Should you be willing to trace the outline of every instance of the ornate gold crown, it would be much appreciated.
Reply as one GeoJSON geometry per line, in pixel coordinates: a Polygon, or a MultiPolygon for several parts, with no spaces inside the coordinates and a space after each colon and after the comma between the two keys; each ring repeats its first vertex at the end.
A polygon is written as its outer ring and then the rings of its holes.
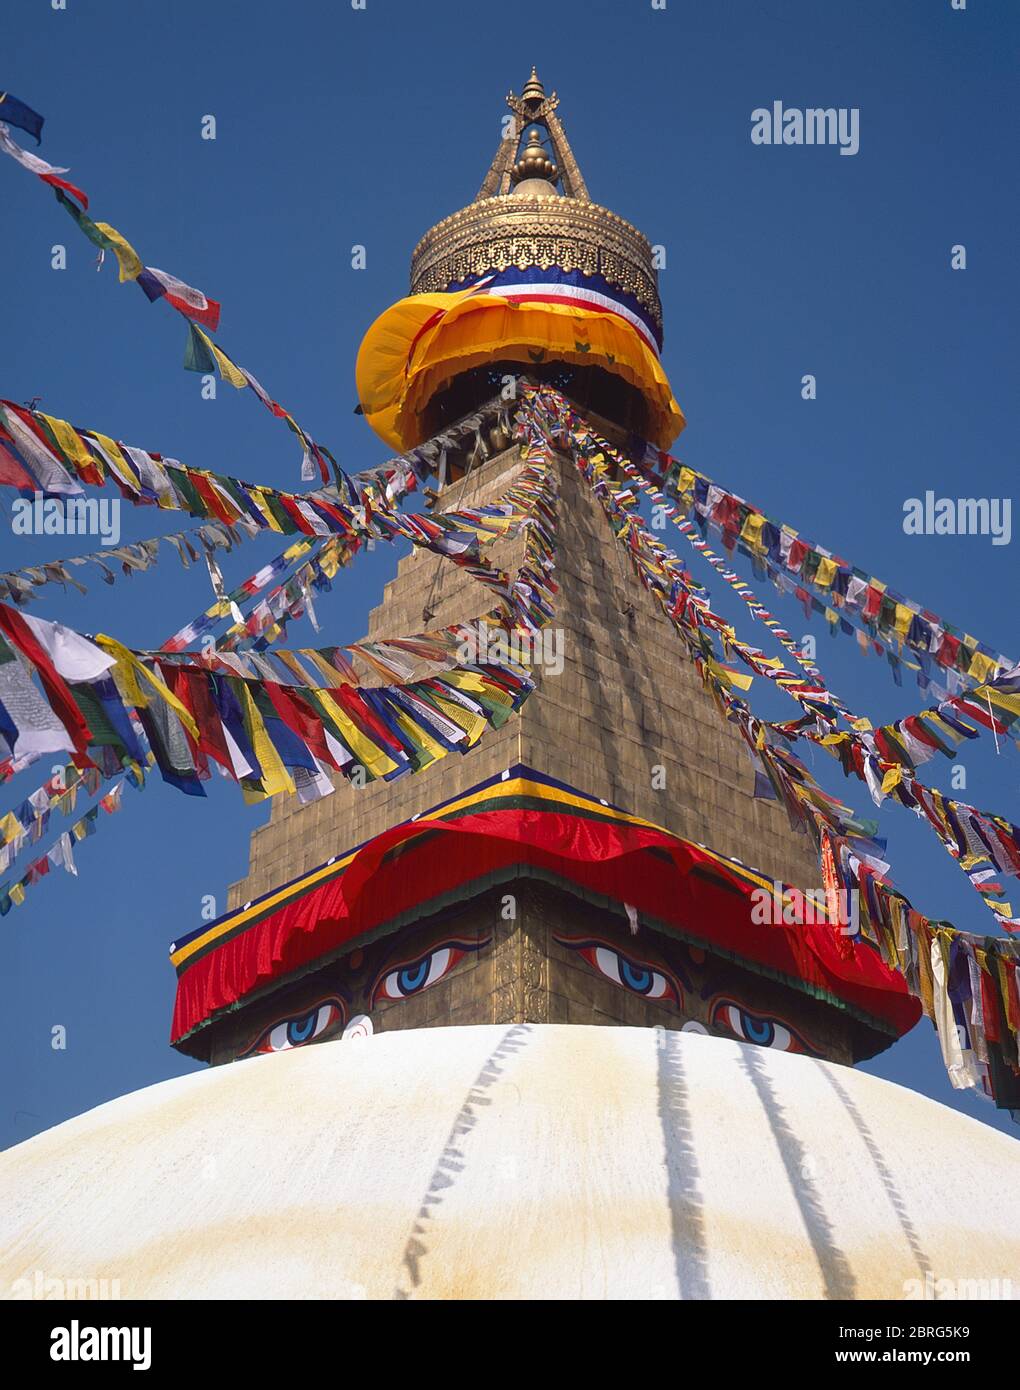
{"type": "Polygon", "coordinates": [[[534,69],[520,99],[510,92],[506,102],[515,120],[501,143],[474,203],[437,223],[420,239],[411,256],[411,294],[439,291],[494,271],[560,268],[590,276],[601,275],[609,284],[634,297],[662,333],[662,313],[650,243],[632,224],[591,200],[558,117],[556,93],[547,97],[534,69]],[[539,131],[545,130],[556,161],[548,159],[539,131]],[[531,127],[528,144],[517,159],[525,127],[531,127]]]}

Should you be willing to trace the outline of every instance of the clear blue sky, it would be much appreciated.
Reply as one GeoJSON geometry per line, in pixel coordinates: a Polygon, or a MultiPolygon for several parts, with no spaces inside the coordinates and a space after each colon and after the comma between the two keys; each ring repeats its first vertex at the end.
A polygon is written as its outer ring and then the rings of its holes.
{"type": "MultiPolygon", "coordinates": [[[[548,0],[541,5],[370,0],[362,13],[339,1],[68,0],[65,13],[40,0],[6,0],[1,85],[47,116],[41,154],[89,191],[94,216],[120,229],[144,258],[223,301],[220,342],[353,471],[387,454],[353,410],[355,350],[371,318],[405,292],[409,252],[423,230],[473,197],[496,145],[506,89],[520,90],[533,62],[561,98],[561,114],[591,191],[667,248],[665,365],[690,423],[676,450],[690,463],[1000,650],[1018,656],[1016,548],[977,537],[904,537],[903,500],[924,493],[1008,497],[1015,475],[1017,322],[1014,88],[1020,13],[1012,0],[973,0],[961,14],[946,1],[670,0],[664,13],[642,0],[548,0]],[[860,108],[860,152],[850,159],[829,148],[757,148],[750,142],[751,110],[773,102],[860,108]],[[950,246],[965,243],[969,269],[950,272],[950,246]],[[801,400],[800,378],[817,375],[818,400],[801,400]],[[203,115],[217,116],[217,141],[199,139],[203,115]],[[367,271],[351,270],[352,244],[367,247],[367,271]]],[[[79,879],[53,874],[2,922],[0,1143],[10,1144],[118,1094],[194,1068],[166,1044],[174,985],[167,944],[199,923],[200,902],[246,872],[248,833],[267,816],[217,778],[201,802],[154,781],[78,848],[79,879]],[[55,1024],[67,1027],[67,1051],[50,1049],[55,1024]]],[[[181,460],[278,485],[299,487],[295,441],[247,392],[201,401],[199,377],[182,371],[183,320],[93,265],[94,253],[42,183],[0,159],[1,394],[181,460]],[[50,269],[50,247],[68,246],[67,271],[50,269]]],[[[211,601],[207,577],[166,555],[153,572],[78,596],[50,587],[32,612],[148,648],[211,601]]],[[[894,806],[882,814],[899,885],[922,910],[984,933],[991,919],[947,854],[908,813],[894,806]]],[[[921,703],[911,679],[898,691],[883,665],[819,631],[820,664],[848,703],[885,721],[921,703]]],[[[1011,1131],[988,1103],[950,1091],[929,1023],[867,1068],[1011,1131]]],[[[398,557],[382,547],[346,574],[319,606],[326,641],[356,640],[398,557]]],[[[969,799],[1017,820],[1018,762],[982,742],[967,758],[969,799]]],[[[0,569],[93,547],[18,538],[1,526],[0,569]]],[[[231,585],[281,548],[266,536],[223,561],[231,585]]],[[[177,528],[153,509],[124,512],[129,540],[177,528]]],[[[34,770],[1,792],[5,810],[38,784],[34,770]]],[[[801,635],[800,609],[768,591],[765,598],[801,635]]],[[[866,814],[871,803],[856,782],[845,793],[866,814]]],[[[929,779],[948,790],[948,763],[940,759],[929,779]]]]}

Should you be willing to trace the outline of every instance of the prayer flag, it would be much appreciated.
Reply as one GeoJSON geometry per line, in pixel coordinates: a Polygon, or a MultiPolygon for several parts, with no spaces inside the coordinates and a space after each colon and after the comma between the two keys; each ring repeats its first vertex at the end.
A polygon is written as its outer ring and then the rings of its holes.
{"type": "Polygon", "coordinates": [[[38,145],[41,141],[41,132],[45,118],[9,93],[3,91],[0,95],[0,120],[24,130],[34,138],[38,145]]]}

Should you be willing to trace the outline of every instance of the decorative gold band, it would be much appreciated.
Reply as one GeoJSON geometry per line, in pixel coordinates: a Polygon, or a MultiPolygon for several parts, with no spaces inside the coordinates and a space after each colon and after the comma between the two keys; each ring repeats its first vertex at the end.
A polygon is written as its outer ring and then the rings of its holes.
{"type": "Polygon", "coordinates": [[[411,266],[411,294],[442,291],[451,284],[494,270],[556,267],[588,275],[601,274],[610,284],[632,295],[661,328],[662,317],[651,248],[646,238],[625,220],[598,205],[555,196],[519,198],[512,196],[483,199],[437,224],[420,241],[413,252],[411,266]]]}

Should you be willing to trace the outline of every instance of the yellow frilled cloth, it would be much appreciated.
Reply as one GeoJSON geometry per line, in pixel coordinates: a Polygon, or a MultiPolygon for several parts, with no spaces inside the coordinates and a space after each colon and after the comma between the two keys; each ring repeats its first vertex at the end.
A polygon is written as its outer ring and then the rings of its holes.
{"type": "Polygon", "coordinates": [[[649,439],[660,448],[668,449],[686,423],[660,362],[633,327],[613,314],[560,305],[508,301],[495,294],[469,290],[408,296],[387,309],[369,328],[358,351],[356,378],[359,401],[370,426],[390,446],[402,452],[425,440],[424,411],[431,397],[460,373],[490,361],[511,360],[526,366],[552,361],[600,367],[623,378],[643,395],[650,413],[649,439]]]}

